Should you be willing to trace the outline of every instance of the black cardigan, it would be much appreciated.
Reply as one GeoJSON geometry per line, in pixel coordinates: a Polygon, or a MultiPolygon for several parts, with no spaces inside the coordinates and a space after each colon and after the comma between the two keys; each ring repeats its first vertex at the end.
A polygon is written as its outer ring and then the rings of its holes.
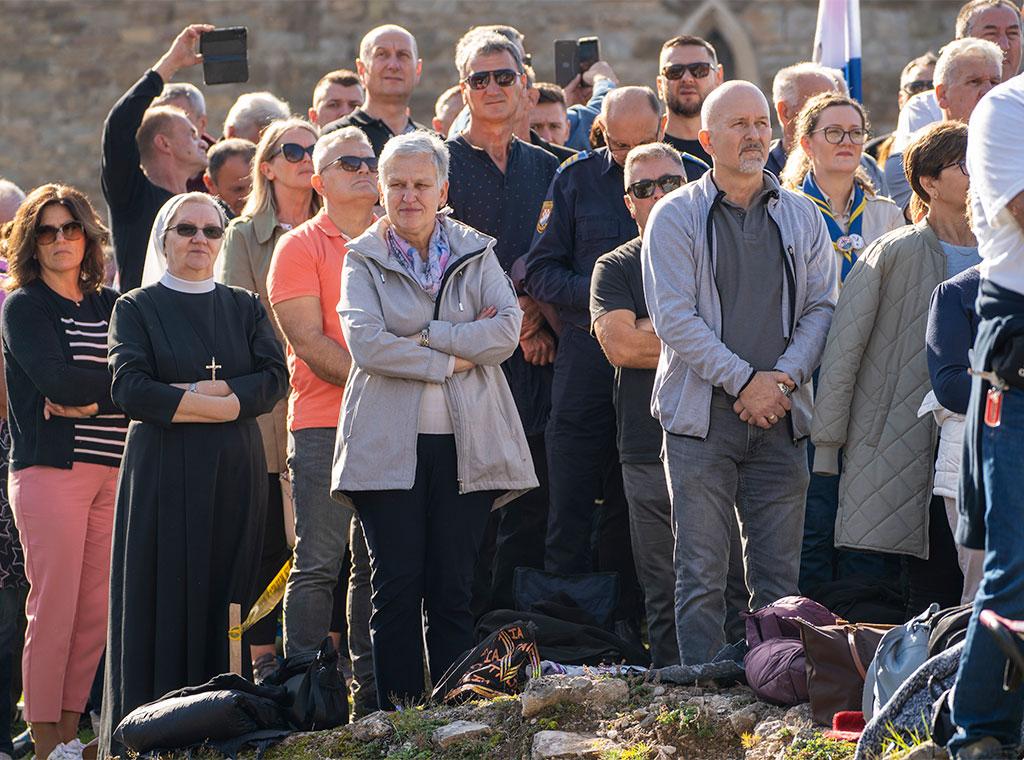
{"type": "MultiPolygon", "coordinates": [[[[44,398],[63,405],[80,406],[98,403],[100,415],[119,412],[110,396],[111,376],[109,368],[87,369],[72,365],[72,352],[65,335],[61,318],[74,316],[66,301],[37,279],[11,293],[4,302],[0,319],[8,398],[8,418],[12,437],[11,466],[16,470],[35,465],[44,465],[69,470],[73,464],[75,419],[56,417],[46,421],[43,416],[44,398]]],[[[94,299],[95,310],[109,320],[118,292],[104,287],[100,292],[86,295],[85,299],[94,299]]]]}

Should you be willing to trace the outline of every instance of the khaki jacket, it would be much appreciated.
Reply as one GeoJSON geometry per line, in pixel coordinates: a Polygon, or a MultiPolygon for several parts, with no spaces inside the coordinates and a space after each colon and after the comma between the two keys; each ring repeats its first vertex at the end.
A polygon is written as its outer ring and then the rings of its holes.
{"type": "Polygon", "coordinates": [[[410,490],[414,485],[420,401],[425,383],[442,384],[455,435],[460,492],[499,491],[496,508],[538,483],[518,412],[500,364],[513,353],[519,342],[522,315],[512,283],[504,273],[494,252],[494,239],[447,217],[444,221],[453,256],[435,303],[399,264],[390,257],[382,235],[388,223],[385,217],[349,244],[344,264],[339,312],[342,330],[354,363],[344,393],[332,475],[332,497],[351,506],[351,491],[410,490]],[[451,373],[452,355],[472,361],[477,367],[466,372],[451,373]],[[481,308],[493,305],[499,312],[492,318],[474,321],[481,308]],[[428,327],[430,347],[421,346],[417,335],[428,327]]]}
{"type": "MultiPolygon", "coordinates": [[[[286,231],[277,221],[276,213],[272,207],[263,213],[235,218],[227,228],[217,266],[217,280],[228,285],[243,287],[259,295],[268,313],[272,313],[267,286],[267,278],[276,243],[286,231]]],[[[287,424],[287,397],[278,402],[270,413],[260,416],[257,421],[260,429],[269,473],[279,473],[286,470],[287,424]]],[[[284,352],[285,339],[275,319],[271,319],[277,337],[284,352]]]]}
{"type": "Polygon", "coordinates": [[[837,474],[839,449],[844,453],[834,545],[844,548],[906,554],[926,559],[928,555],[928,518],[933,479],[936,424],[932,416],[918,417],[918,410],[931,387],[926,360],[925,336],[930,295],[946,273],[946,258],[937,237],[925,221],[893,231],[873,243],[857,261],[843,285],[828,336],[816,394],[811,436],[816,449],[813,471],[824,474],[837,474]]]}

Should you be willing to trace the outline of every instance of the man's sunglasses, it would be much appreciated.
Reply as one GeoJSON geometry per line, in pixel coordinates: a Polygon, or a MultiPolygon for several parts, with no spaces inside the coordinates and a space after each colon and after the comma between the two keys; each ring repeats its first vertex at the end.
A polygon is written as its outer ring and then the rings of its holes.
{"type": "Polygon", "coordinates": [[[902,91],[908,96],[913,96],[929,90],[933,89],[933,80],[916,80],[906,84],[901,87],[902,91]]]}
{"type": "Polygon", "coordinates": [[[664,67],[661,71],[662,76],[669,80],[675,81],[681,79],[687,70],[695,79],[702,79],[708,77],[711,71],[712,64],[707,62],[695,62],[687,64],[674,64],[664,67]]]}
{"type": "Polygon", "coordinates": [[[168,232],[173,230],[179,236],[185,238],[192,238],[201,230],[205,238],[212,240],[222,238],[225,231],[223,227],[212,225],[200,227],[194,224],[186,223],[182,223],[166,228],[168,232]]]}
{"type": "Polygon", "coordinates": [[[378,158],[372,156],[368,157],[362,156],[342,155],[331,161],[324,168],[337,164],[343,169],[348,172],[358,172],[363,164],[365,164],[369,172],[377,172],[378,168],[378,158]]]}
{"type": "Polygon", "coordinates": [[[627,188],[627,192],[639,199],[645,199],[650,197],[654,194],[656,187],[661,189],[666,195],[684,185],[684,178],[680,175],[669,175],[664,175],[656,179],[649,179],[639,180],[631,184],[627,188]]]}
{"type": "Polygon", "coordinates": [[[499,69],[470,73],[463,81],[467,83],[472,90],[483,90],[488,86],[492,77],[497,85],[504,88],[511,87],[516,81],[521,74],[511,69],[499,69]]]}
{"type": "Polygon", "coordinates": [[[291,163],[298,163],[302,161],[305,154],[312,158],[314,149],[314,145],[305,147],[295,143],[284,143],[272,154],[272,158],[281,153],[287,161],[291,163]]]}
{"type": "Polygon", "coordinates": [[[74,220],[65,223],[59,226],[45,225],[36,226],[35,231],[36,243],[46,245],[51,244],[56,241],[59,232],[66,241],[73,241],[81,239],[84,235],[84,227],[81,221],[74,220]]]}

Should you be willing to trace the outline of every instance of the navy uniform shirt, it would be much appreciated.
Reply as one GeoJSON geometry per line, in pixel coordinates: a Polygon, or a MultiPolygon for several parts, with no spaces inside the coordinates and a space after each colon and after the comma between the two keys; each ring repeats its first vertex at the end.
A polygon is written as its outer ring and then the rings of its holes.
{"type": "Polygon", "coordinates": [[[624,169],[615,162],[606,147],[593,151],[585,151],[563,163],[555,175],[541,209],[527,262],[526,289],[535,299],[555,305],[562,321],[589,332],[589,309],[591,276],[597,258],[635,237],[637,228],[624,202],[624,169]]]}
{"type": "MultiPolygon", "coordinates": [[[[512,138],[505,172],[500,171],[485,150],[473,147],[462,134],[447,140],[450,157],[448,202],[454,218],[496,239],[495,252],[503,268],[508,272],[516,260],[526,255],[532,241],[537,218],[558,165],[557,159],[546,151],[516,138],[512,138]]],[[[526,363],[519,347],[502,366],[528,436],[543,432],[550,408],[551,366],[539,367],[526,363]]]]}
{"type": "MultiPolygon", "coordinates": [[[[379,157],[384,146],[389,139],[395,135],[384,121],[371,116],[360,108],[356,108],[351,113],[332,122],[330,126],[355,126],[361,129],[371,142],[375,155],[379,157]]],[[[410,117],[402,134],[418,130],[430,131],[429,128],[415,122],[410,117]]]]}

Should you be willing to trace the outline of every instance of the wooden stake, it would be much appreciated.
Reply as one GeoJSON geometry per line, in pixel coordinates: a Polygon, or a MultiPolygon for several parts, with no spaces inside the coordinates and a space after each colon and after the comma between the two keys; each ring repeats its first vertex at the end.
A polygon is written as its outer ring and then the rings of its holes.
{"type": "MultiPolygon", "coordinates": [[[[230,671],[235,674],[242,675],[242,643],[240,634],[237,638],[233,636],[229,636],[230,671]]],[[[234,603],[229,605],[229,628],[233,631],[238,629],[241,624],[241,609],[240,604],[234,603]]]]}

